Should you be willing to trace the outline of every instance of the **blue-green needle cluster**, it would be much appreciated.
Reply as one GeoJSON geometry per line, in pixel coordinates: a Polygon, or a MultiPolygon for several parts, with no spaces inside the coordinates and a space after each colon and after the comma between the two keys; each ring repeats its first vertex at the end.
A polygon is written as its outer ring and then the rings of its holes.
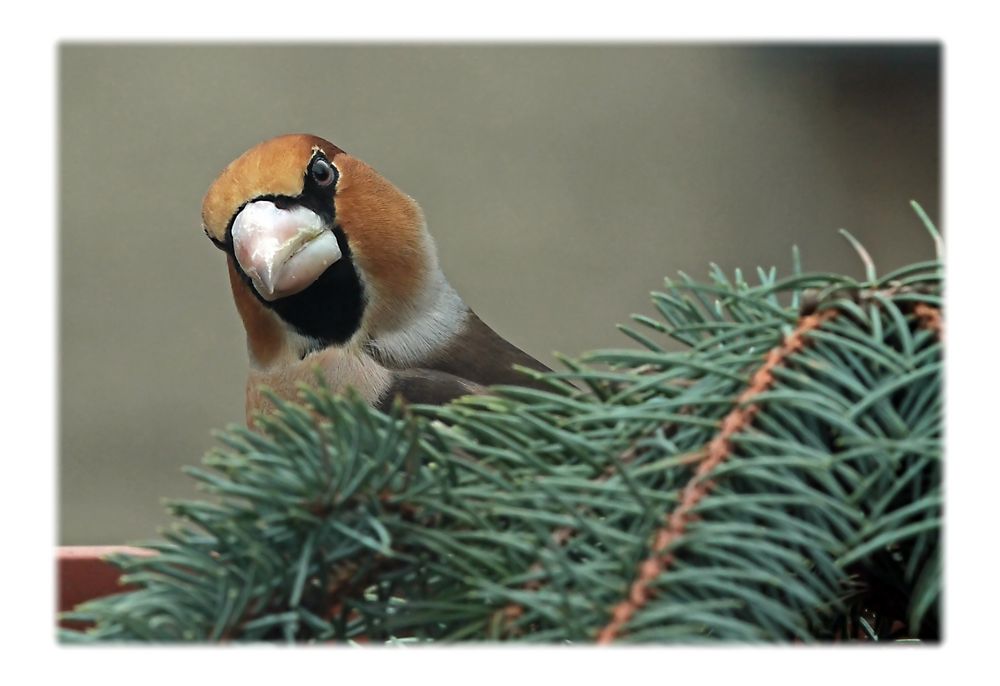
{"type": "Polygon", "coordinates": [[[911,638],[937,640],[940,632],[942,400],[941,263],[914,264],[878,278],[871,264],[864,282],[833,274],[794,273],[785,279],[759,269],[755,285],[714,268],[707,284],[683,276],[652,295],[657,317],[638,316],[624,331],[644,349],[607,350],[564,361],[566,370],[545,375],[550,391],[509,387],[442,407],[398,406],[385,415],[354,397],[335,397],[322,388],[303,389],[300,403],[285,402],[253,432],[237,426],[219,434],[220,447],[189,473],[208,493],[205,500],[169,504],[177,525],[148,546],[157,556],[116,560],[136,590],[84,604],[69,616],[93,623],[89,630],[61,632],[64,642],[137,641],[439,642],[502,641],[586,644],[596,642],[768,642],[911,638]],[[803,345],[788,346],[798,331],[803,345]]]}

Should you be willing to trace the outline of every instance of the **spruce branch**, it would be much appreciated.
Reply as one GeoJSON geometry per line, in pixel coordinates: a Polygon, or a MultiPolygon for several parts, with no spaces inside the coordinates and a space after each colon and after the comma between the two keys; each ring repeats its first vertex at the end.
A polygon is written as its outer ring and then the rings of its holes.
{"type": "Polygon", "coordinates": [[[836,310],[827,310],[819,315],[807,315],[779,348],[772,349],[768,354],[765,364],[754,373],[750,386],[737,399],[735,408],[722,420],[720,432],[709,442],[707,450],[698,462],[695,472],[680,493],[678,506],[668,514],[665,525],[655,533],[651,547],[651,555],[640,564],[638,577],[630,586],[627,599],[617,604],[612,612],[612,620],[599,631],[597,638],[597,644],[611,643],[635,614],[649,599],[649,587],[675,559],[666,549],[683,536],[685,529],[692,519],[692,511],[706,497],[713,485],[709,478],[714,470],[732,453],[732,438],[750,425],[758,408],[753,402],[755,397],[767,390],[774,382],[774,369],[803,346],[805,336],[836,314],[836,310]]]}
{"type": "Polygon", "coordinates": [[[272,397],[276,409],[252,431],[234,426],[218,435],[220,446],[188,472],[212,499],[170,503],[177,525],[146,546],[156,555],[115,559],[136,590],[85,603],[67,616],[93,628],[61,633],[64,641],[204,641],[367,642],[499,640],[572,643],[935,639],[939,636],[941,491],[941,263],[915,263],[880,277],[858,242],[851,238],[866,264],[866,280],[801,271],[796,250],[794,274],[780,279],[774,270],[756,270],[757,283],[713,267],[708,284],[682,275],[651,296],[658,317],[639,315],[623,331],[641,349],[604,350],[564,361],[565,371],[542,374],[551,390],[503,387],[441,407],[398,405],[379,413],[354,395],[336,396],[323,387],[304,388],[298,403],[272,397]],[[687,346],[670,352],[664,335],[687,346]]]}

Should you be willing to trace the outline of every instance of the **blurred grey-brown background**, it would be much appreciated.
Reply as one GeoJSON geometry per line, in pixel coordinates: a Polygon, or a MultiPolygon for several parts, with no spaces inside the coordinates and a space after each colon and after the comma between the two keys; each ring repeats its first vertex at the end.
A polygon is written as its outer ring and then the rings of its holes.
{"type": "Polygon", "coordinates": [[[195,495],[181,469],[212,447],[211,429],[242,420],[246,356],[243,329],[231,301],[223,257],[200,232],[201,196],[223,165],[260,140],[285,132],[314,132],[361,158],[422,203],[449,279],[474,309],[499,332],[547,362],[552,350],[572,354],[629,342],[613,328],[634,312],[650,312],[647,294],[680,269],[701,278],[712,261],[727,269],[774,265],[787,273],[793,243],[801,248],[805,268],[862,274],[857,257],[836,230],[844,226],[864,242],[882,271],[932,256],[932,245],[907,203],[915,198],[940,221],[940,48],[936,45],[379,45],[64,44],[59,48],[60,376],[60,544],[121,543],[149,537],[166,521],[160,498],[195,495]]]}

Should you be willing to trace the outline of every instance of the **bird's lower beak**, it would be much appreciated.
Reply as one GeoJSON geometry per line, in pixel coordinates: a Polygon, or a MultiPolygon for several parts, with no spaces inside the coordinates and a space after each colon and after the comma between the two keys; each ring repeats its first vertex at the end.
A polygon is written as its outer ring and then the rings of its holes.
{"type": "Polygon", "coordinates": [[[273,202],[262,200],[247,204],[234,219],[232,234],[235,256],[244,272],[249,276],[261,297],[270,302],[301,291],[311,285],[332,264],[343,257],[335,236],[328,228],[320,216],[304,207],[296,206],[290,209],[279,208],[273,202]]]}

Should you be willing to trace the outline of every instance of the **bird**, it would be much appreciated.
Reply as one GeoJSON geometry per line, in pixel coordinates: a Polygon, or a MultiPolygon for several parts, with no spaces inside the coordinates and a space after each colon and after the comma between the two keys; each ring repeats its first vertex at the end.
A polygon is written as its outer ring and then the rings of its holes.
{"type": "Polygon", "coordinates": [[[550,373],[548,367],[495,332],[462,299],[441,271],[435,245],[419,204],[360,159],[313,134],[286,134],[260,142],[229,163],[210,185],[201,206],[202,230],[216,247],[226,254],[230,288],[246,332],[249,367],[246,389],[247,419],[273,408],[262,389],[268,387],[280,397],[293,398],[299,384],[315,382],[317,372],[335,392],[353,388],[369,405],[385,410],[395,401],[440,405],[463,395],[488,393],[490,386],[501,384],[548,389],[547,383],[514,367],[550,373]]]}

